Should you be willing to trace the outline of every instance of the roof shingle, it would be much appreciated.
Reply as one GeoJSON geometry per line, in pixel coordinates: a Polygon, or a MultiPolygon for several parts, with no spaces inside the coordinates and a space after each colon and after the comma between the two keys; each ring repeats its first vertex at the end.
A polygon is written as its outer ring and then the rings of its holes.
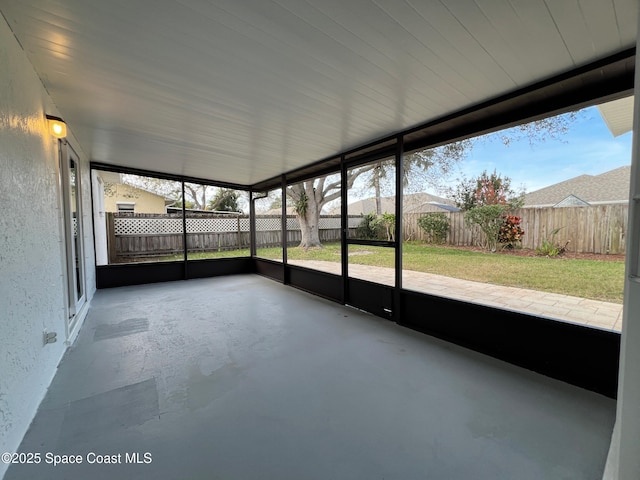
{"type": "Polygon", "coordinates": [[[572,195],[590,204],[613,203],[628,201],[630,180],[630,166],[623,166],[595,176],[583,174],[576,177],[538,190],[525,195],[524,207],[545,206],[555,206],[572,195]]]}

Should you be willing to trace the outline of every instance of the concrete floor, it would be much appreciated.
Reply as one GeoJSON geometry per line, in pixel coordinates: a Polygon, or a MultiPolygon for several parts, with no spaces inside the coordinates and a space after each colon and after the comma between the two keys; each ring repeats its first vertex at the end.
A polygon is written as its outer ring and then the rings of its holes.
{"type": "Polygon", "coordinates": [[[4,480],[149,478],[160,479],[281,479],[477,479],[601,479],[616,411],[614,401],[461,348],[252,274],[98,291],[76,343],[66,355],[20,450],[42,454],[40,465],[11,466],[4,480]],[[47,463],[46,453],[81,456],[82,464],[53,466],[47,463]],[[97,465],[91,452],[122,463],[97,465]],[[151,463],[126,463],[126,453],[139,455],[151,463]]]}

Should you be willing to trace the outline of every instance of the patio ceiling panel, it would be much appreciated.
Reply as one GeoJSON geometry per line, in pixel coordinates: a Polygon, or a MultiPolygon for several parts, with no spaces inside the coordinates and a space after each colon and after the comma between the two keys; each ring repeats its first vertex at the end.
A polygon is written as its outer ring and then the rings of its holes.
{"type": "Polygon", "coordinates": [[[549,0],[477,0],[473,1],[381,0],[173,0],[0,0],[0,9],[60,111],[92,161],[247,185],[254,184],[400,131],[431,121],[635,46],[638,1],[634,0],[582,0],[557,2],[549,0]]]}

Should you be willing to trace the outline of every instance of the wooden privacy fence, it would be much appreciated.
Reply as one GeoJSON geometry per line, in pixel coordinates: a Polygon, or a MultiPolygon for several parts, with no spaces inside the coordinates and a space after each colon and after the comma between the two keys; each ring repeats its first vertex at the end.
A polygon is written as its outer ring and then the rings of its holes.
{"type": "MultiPolygon", "coordinates": [[[[540,247],[545,239],[562,246],[569,242],[567,247],[569,251],[580,253],[613,254],[624,254],[628,215],[628,204],[611,204],[585,207],[539,208],[523,208],[512,212],[521,218],[521,227],[525,232],[522,242],[522,248],[533,249],[540,247]],[[559,229],[557,235],[551,236],[554,229],[559,229]]],[[[469,227],[464,223],[464,212],[447,212],[450,223],[447,239],[448,244],[458,246],[469,246],[481,244],[483,240],[483,233],[476,227],[469,227]]],[[[412,213],[403,215],[403,239],[408,240],[426,240],[427,236],[418,225],[418,218],[426,214],[412,213]]]]}
{"type": "MultiPolygon", "coordinates": [[[[586,207],[540,208],[525,208],[517,210],[513,213],[521,218],[521,226],[525,233],[522,243],[523,248],[536,249],[547,239],[559,245],[569,242],[567,250],[579,253],[624,254],[627,226],[628,204],[615,204],[586,207]],[[559,229],[556,235],[552,236],[553,229],[559,229]]],[[[183,253],[183,220],[181,214],[155,214],[109,213],[107,217],[107,243],[111,262],[118,262],[128,258],[173,255],[183,253]]],[[[204,252],[250,248],[249,216],[187,213],[186,222],[187,252],[204,252]]],[[[464,212],[446,212],[451,224],[446,238],[449,245],[468,246],[482,244],[484,234],[476,227],[469,227],[464,223],[464,212]]],[[[281,247],[281,217],[277,215],[257,215],[256,220],[256,242],[258,247],[281,247]]],[[[320,241],[325,242],[340,241],[340,215],[320,217],[320,241]]],[[[426,235],[418,226],[417,219],[425,214],[413,213],[403,215],[403,239],[408,240],[426,240],[426,235]]],[[[287,216],[287,245],[294,246],[301,241],[301,233],[296,216],[287,216]]],[[[349,216],[349,228],[354,229],[362,221],[362,216],[349,216]]]]}
{"type": "MultiPolygon", "coordinates": [[[[191,253],[200,252],[223,251],[250,248],[250,224],[248,215],[235,215],[188,213],[183,224],[182,214],[158,214],[108,213],[106,218],[107,226],[107,240],[110,262],[115,263],[128,259],[139,257],[165,256],[183,253],[183,225],[186,224],[187,251],[191,253]]],[[[256,243],[259,248],[276,247],[281,246],[281,217],[277,215],[256,215],[256,243]]],[[[340,216],[325,215],[319,219],[319,234],[321,242],[335,242],[341,239],[340,216]]],[[[287,216],[287,244],[291,246],[296,245],[301,241],[301,233],[296,216],[287,216]]],[[[361,216],[349,216],[349,227],[354,228],[361,222],[361,216]]]]}

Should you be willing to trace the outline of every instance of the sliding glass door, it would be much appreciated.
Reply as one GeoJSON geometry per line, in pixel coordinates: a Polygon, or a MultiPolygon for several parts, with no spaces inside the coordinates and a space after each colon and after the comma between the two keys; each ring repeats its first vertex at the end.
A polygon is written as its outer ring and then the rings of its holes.
{"type": "Polygon", "coordinates": [[[65,142],[60,142],[60,165],[61,187],[63,195],[64,227],[65,235],[66,269],[68,300],[68,332],[74,329],[77,318],[77,314],[85,301],[85,271],[83,251],[82,216],[81,203],[82,193],[80,181],[79,160],[72,148],[65,142]]]}

